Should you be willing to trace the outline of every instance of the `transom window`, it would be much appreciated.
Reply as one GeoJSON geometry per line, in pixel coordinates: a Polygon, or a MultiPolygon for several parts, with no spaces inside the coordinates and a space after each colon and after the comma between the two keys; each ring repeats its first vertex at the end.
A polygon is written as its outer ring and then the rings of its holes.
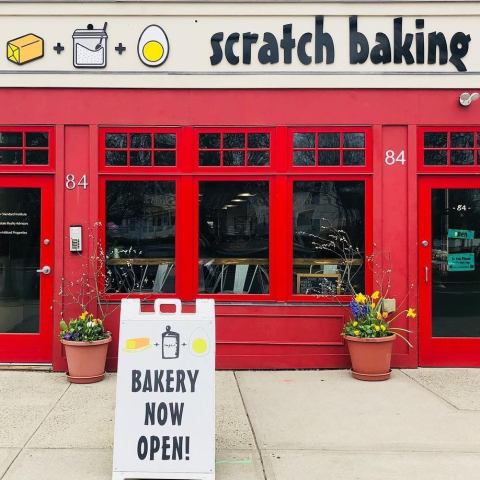
{"type": "Polygon", "coordinates": [[[198,133],[198,162],[200,166],[226,166],[230,167],[259,166],[268,166],[270,163],[270,143],[271,145],[270,133],[264,132],[206,132],[204,133],[198,133]]]}
{"type": "Polygon", "coordinates": [[[292,161],[294,166],[364,166],[366,162],[366,135],[364,131],[299,131],[293,132],[293,156],[292,161]]]}
{"type": "Polygon", "coordinates": [[[20,128],[0,128],[0,165],[23,165],[40,166],[49,165],[51,145],[51,129],[45,128],[26,129],[20,128]]]}
{"type": "Polygon", "coordinates": [[[465,166],[480,165],[480,132],[472,129],[449,131],[451,130],[433,131],[425,129],[422,136],[423,146],[423,164],[426,166],[465,166]]]}
{"type": "Polygon", "coordinates": [[[106,166],[114,166],[123,167],[127,166],[138,167],[143,167],[158,166],[163,167],[176,165],[176,154],[177,142],[176,133],[154,129],[150,130],[140,129],[134,129],[127,131],[109,131],[105,133],[104,142],[104,161],[106,166]]]}

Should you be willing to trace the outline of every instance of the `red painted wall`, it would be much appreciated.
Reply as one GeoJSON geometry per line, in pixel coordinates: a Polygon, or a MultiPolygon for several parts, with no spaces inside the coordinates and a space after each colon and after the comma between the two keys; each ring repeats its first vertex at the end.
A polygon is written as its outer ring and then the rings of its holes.
{"type": "MultiPolygon", "coordinates": [[[[88,243],[82,258],[67,251],[66,235],[70,224],[91,224],[98,219],[98,126],[112,125],[225,126],[287,126],[354,125],[371,126],[373,133],[373,242],[375,252],[390,252],[393,270],[391,295],[417,307],[417,161],[416,128],[420,125],[473,125],[479,121],[476,108],[462,108],[457,104],[460,91],[448,90],[172,90],[0,89],[0,125],[54,125],[56,129],[55,220],[55,291],[59,291],[61,279],[73,277],[78,266],[92,250],[88,243]],[[65,191],[64,176],[68,173],[79,175],[88,174],[89,185],[86,190],[65,191]],[[386,166],[384,160],[387,149],[405,150],[407,164],[386,166]]],[[[217,306],[217,368],[317,368],[344,367],[348,365],[347,351],[339,334],[346,312],[337,306],[272,304],[240,305],[230,304],[217,306]]],[[[416,367],[418,355],[416,339],[418,332],[415,320],[398,324],[410,329],[415,348],[411,349],[401,342],[396,342],[393,365],[397,367],[416,367]]],[[[52,360],[55,370],[63,370],[67,366],[55,331],[52,341],[52,360]]],[[[109,351],[108,368],[115,369],[117,345],[113,341],[109,351]]],[[[55,324],[64,310],[60,302],[53,302],[55,324]]],[[[107,325],[118,339],[118,321],[114,317],[107,325]]],[[[181,252],[177,252],[178,262],[182,263],[181,252]]]]}

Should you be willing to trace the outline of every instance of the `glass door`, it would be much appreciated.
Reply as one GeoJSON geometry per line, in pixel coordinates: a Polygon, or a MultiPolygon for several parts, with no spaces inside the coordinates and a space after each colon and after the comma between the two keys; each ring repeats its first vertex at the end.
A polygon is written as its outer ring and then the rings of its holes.
{"type": "Polygon", "coordinates": [[[419,254],[420,272],[419,278],[420,292],[420,364],[426,366],[480,366],[480,179],[446,178],[425,179],[421,181],[419,218],[420,224],[419,254]]]}
{"type": "Polygon", "coordinates": [[[43,363],[51,361],[52,347],[53,253],[53,202],[52,179],[44,177],[27,177],[21,176],[0,177],[0,363],[43,363]]]}

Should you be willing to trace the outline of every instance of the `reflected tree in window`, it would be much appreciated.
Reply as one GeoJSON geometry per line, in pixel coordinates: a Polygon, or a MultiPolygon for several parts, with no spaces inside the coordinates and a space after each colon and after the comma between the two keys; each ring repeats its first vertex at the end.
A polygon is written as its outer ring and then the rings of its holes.
{"type": "Polygon", "coordinates": [[[158,181],[108,181],[106,191],[106,232],[107,274],[108,280],[106,288],[107,293],[139,292],[173,293],[175,281],[175,187],[174,182],[158,181]]]}

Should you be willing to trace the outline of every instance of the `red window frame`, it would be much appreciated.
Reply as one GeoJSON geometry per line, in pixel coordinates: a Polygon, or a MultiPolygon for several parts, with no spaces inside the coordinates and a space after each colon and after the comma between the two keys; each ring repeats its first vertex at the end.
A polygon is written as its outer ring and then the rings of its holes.
{"type": "Polygon", "coordinates": [[[151,169],[152,172],[169,174],[184,166],[178,162],[182,162],[183,158],[179,149],[181,129],[177,127],[149,127],[144,126],[140,127],[102,127],[99,132],[99,173],[114,173],[143,174],[147,173],[147,169],[151,169]],[[161,150],[176,151],[176,161],[175,165],[169,166],[158,166],[153,164],[145,166],[132,165],[120,166],[106,164],[106,151],[127,151],[127,158],[129,157],[128,153],[132,151],[152,151],[152,163],[153,161],[153,152],[161,150]],[[130,133],[149,134],[153,135],[158,134],[176,134],[176,145],[175,149],[155,149],[153,140],[151,148],[147,149],[139,149],[131,148],[130,143],[130,133]],[[127,134],[127,148],[106,148],[106,134],[127,134]]]}
{"type": "MultiPolygon", "coordinates": [[[[179,297],[187,301],[197,298],[212,297],[221,302],[247,302],[336,303],[348,300],[349,296],[324,296],[295,294],[293,287],[293,181],[364,181],[365,188],[365,257],[371,256],[373,247],[373,184],[371,176],[372,150],[372,133],[370,127],[259,127],[249,128],[244,127],[185,127],[181,128],[165,127],[102,127],[99,134],[100,152],[99,210],[101,223],[105,226],[106,212],[106,181],[174,181],[176,194],[175,255],[175,293],[169,294],[146,293],[130,294],[132,298],[152,299],[158,297],[179,297]],[[199,293],[199,247],[198,240],[199,218],[199,183],[206,181],[268,181],[269,188],[269,294],[247,294],[199,293]],[[177,132],[177,165],[173,167],[126,167],[104,166],[105,133],[144,132],[177,132]],[[332,166],[297,167],[293,165],[293,132],[306,132],[308,128],[311,132],[365,132],[366,164],[361,166],[332,166]],[[200,167],[198,163],[198,133],[270,133],[270,166],[216,166],[200,167]]],[[[372,272],[365,268],[365,289],[370,292],[373,283],[372,272]]],[[[126,294],[103,294],[106,301],[117,301],[126,294]]],[[[106,234],[104,226],[101,241],[105,249],[106,234]]]]}
{"type": "Polygon", "coordinates": [[[288,128],[288,152],[287,165],[289,170],[296,173],[316,174],[335,173],[339,174],[372,172],[373,163],[372,131],[371,127],[359,126],[296,126],[288,128]],[[321,150],[338,151],[342,154],[343,151],[365,151],[365,165],[320,165],[316,164],[310,166],[294,165],[294,150],[310,150],[317,152],[321,150]],[[340,148],[320,148],[316,146],[313,148],[300,148],[294,147],[294,133],[313,133],[317,134],[326,133],[341,133],[340,148]],[[342,140],[345,133],[363,133],[365,136],[365,147],[343,147],[342,140]]]}
{"type": "Polygon", "coordinates": [[[418,127],[417,132],[417,168],[420,173],[450,174],[457,173],[480,173],[480,146],[480,126],[426,126],[418,127]],[[459,133],[457,132],[470,133],[474,133],[474,146],[471,148],[452,148],[450,145],[451,133],[459,133]],[[430,150],[447,150],[447,165],[424,165],[424,152],[430,150]],[[474,154],[474,165],[456,165],[450,164],[451,151],[456,151],[466,150],[473,150],[474,154]],[[447,133],[447,147],[444,148],[424,147],[424,133],[447,133]]]}
{"type": "MultiPolygon", "coordinates": [[[[192,172],[203,175],[208,173],[217,174],[223,174],[236,175],[245,173],[250,174],[256,173],[261,175],[275,168],[278,158],[274,149],[274,145],[276,145],[276,129],[271,127],[251,127],[240,126],[238,127],[194,127],[192,131],[193,135],[193,139],[192,172]],[[250,133],[268,133],[270,136],[270,146],[268,149],[270,153],[270,160],[268,165],[260,166],[249,166],[246,157],[245,166],[228,166],[224,165],[216,166],[201,166],[199,161],[200,151],[230,151],[241,150],[245,151],[254,149],[248,149],[246,141],[244,149],[240,148],[224,149],[222,144],[220,149],[200,149],[199,139],[200,134],[210,134],[217,133],[221,134],[238,133],[247,135],[250,133]]],[[[268,150],[261,148],[260,150],[268,150]]]]}
{"type": "Polygon", "coordinates": [[[54,127],[41,125],[31,126],[0,126],[0,132],[15,132],[22,133],[22,147],[0,147],[0,150],[22,150],[22,164],[0,164],[0,173],[24,173],[29,174],[38,173],[53,172],[55,169],[55,154],[56,150],[55,145],[55,131],[54,127]],[[26,147],[26,134],[31,132],[48,133],[48,147],[26,147]],[[26,164],[26,152],[34,150],[48,151],[48,164],[44,165],[26,164]]]}

